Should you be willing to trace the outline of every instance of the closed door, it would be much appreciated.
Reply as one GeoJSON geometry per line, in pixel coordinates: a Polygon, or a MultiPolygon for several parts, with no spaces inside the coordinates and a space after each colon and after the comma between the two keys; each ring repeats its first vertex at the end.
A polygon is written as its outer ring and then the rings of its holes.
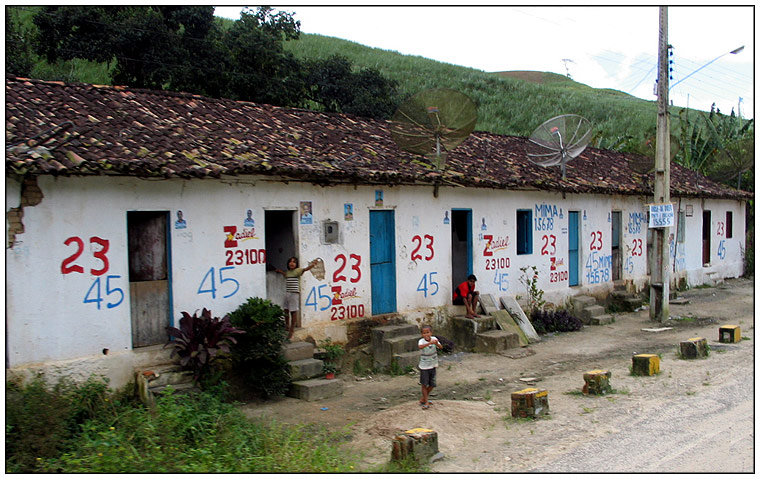
{"type": "Polygon", "coordinates": [[[568,255],[569,279],[569,286],[575,286],[579,285],[579,211],[568,211],[568,242],[569,246],[568,255]]]}
{"type": "Polygon", "coordinates": [[[395,229],[394,212],[386,210],[370,211],[370,255],[372,302],[372,315],[396,312],[395,245],[395,229]]]}
{"type": "Polygon", "coordinates": [[[165,343],[168,337],[166,327],[170,325],[170,293],[168,239],[167,233],[169,217],[168,212],[153,211],[149,212],[128,212],[127,219],[128,229],[130,298],[133,348],[165,343]]]}

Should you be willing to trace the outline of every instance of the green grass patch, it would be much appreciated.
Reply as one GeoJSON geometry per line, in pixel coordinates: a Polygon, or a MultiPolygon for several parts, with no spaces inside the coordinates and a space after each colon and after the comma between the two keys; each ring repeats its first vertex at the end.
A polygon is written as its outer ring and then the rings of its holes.
{"type": "Polygon", "coordinates": [[[6,383],[6,473],[197,473],[356,472],[358,458],[342,447],[350,437],[346,431],[330,431],[321,426],[309,425],[296,426],[249,421],[236,405],[224,402],[216,396],[206,392],[189,395],[168,394],[158,398],[155,409],[151,411],[135,400],[131,391],[110,394],[105,382],[93,379],[82,385],[63,383],[48,389],[40,379],[25,386],[6,383]]]}

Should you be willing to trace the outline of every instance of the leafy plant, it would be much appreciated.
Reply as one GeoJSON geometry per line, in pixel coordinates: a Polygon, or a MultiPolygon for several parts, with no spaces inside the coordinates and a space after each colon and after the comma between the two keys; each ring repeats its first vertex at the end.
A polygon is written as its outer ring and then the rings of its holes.
{"type": "Polygon", "coordinates": [[[546,302],[543,299],[544,291],[538,287],[538,270],[536,266],[530,266],[532,273],[527,272],[529,267],[520,267],[521,274],[520,281],[526,288],[528,296],[528,307],[531,312],[535,311],[542,310],[546,302]]]}
{"type": "Polygon", "coordinates": [[[324,357],[323,370],[325,373],[332,372],[337,372],[341,369],[338,364],[339,359],[346,353],[343,346],[332,342],[331,338],[327,338],[319,342],[319,348],[322,349],[322,356],[324,357]]]}
{"type": "Polygon", "coordinates": [[[260,298],[250,298],[229,315],[231,323],[245,332],[232,349],[233,367],[245,382],[245,387],[266,397],[280,395],[287,391],[290,383],[290,368],[282,354],[282,348],[287,336],[284,320],[284,313],[282,309],[268,300],[260,298]]]}
{"type": "Polygon", "coordinates": [[[179,356],[181,366],[193,372],[196,383],[213,373],[214,363],[219,357],[230,351],[230,345],[237,342],[234,336],[245,331],[233,327],[227,315],[221,319],[212,316],[210,311],[204,308],[199,317],[196,310],[192,317],[186,312],[182,312],[182,317],[179,322],[179,328],[167,326],[166,330],[170,337],[165,346],[173,345],[173,350],[170,357],[179,356]]]}
{"type": "Polygon", "coordinates": [[[561,332],[576,331],[582,329],[582,322],[566,310],[547,311],[537,310],[533,310],[530,315],[530,319],[531,323],[538,334],[546,334],[550,332],[561,332]]]}

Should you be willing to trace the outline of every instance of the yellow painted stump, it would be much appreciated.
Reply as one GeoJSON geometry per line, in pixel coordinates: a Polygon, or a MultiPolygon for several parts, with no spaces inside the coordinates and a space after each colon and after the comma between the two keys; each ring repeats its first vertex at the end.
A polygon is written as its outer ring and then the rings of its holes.
{"type": "Polygon", "coordinates": [[[609,380],[611,376],[611,372],[606,370],[592,370],[583,374],[584,384],[582,390],[583,394],[603,395],[611,391],[611,387],[609,383],[609,380]]]}
{"type": "Polygon", "coordinates": [[[511,408],[512,416],[517,418],[522,417],[536,417],[541,415],[545,415],[549,413],[548,394],[547,390],[541,390],[534,388],[527,388],[520,391],[511,393],[511,408]]]}
{"type": "Polygon", "coordinates": [[[651,376],[660,373],[660,361],[658,356],[653,354],[638,354],[633,356],[633,363],[632,374],[642,376],[651,376]]]}
{"type": "Polygon", "coordinates": [[[719,328],[719,342],[724,343],[738,343],[741,339],[741,330],[739,326],[735,325],[724,325],[719,328]]]}
{"type": "Polygon", "coordinates": [[[401,461],[407,458],[411,458],[420,463],[427,462],[438,453],[438,440],[437,433],[433,430],[421,428],[416,428],[407,431],[394,437],[392,443],[392,460],[397,461],[401,461]]]}
{"type": "Polygon", "coordinates": [[[680,343],[680,351],[682,359],[693,359],[706,357],[708,353],[707,348],[707,340],[704,338],[698,337],[696,338],[691,338],[680,343]]]}

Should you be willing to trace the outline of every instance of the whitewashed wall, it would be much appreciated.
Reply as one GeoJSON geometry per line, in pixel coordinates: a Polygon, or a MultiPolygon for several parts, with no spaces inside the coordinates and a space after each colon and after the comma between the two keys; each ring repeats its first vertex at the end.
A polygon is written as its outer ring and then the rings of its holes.
{"type": "MultiPolygon", "coordinates": [[[[395,210],[397,310],[405,314],[450,305],[452,257],[450,216],[452,208],[472,209],[473,245],[473,269],[480,292],[503,296],[526,295],[519,268],[536,266],[546,299],[558,304],[571,295],[596,289],[611,289],[611,210],[621,211],[623,278],[639,289],[646,281],[646,199],[642,197],[570,195],[536,192],[442,188],[436,199],[431,187],[322,187],[297,182],[281,183],[256,178],[213,180],[141,180],[130,178],[38,178],[44,198],[38,206],[24,208],[24,232],[16,236],[16,245],[6,249],[7,359],[10,368],[82,358],[102,364],[104,348],[113,356],[132,352],[128,274],[127,211],[170,211],[171,286],[173,317],[177,321],[182,311],[193,312],[205,307],[218,317],[235,309],[249,297],[267,297],[264,218],[266,210],[298,210],[301,201],[312,202],[313,222],[296,226],[298,255],[303,265],[313,258],[322,258],[327,273],[322,281],[307,272],[302,278],[301,302],[304,334],[341,341],[346,339],[346,323],[371,313],[369,212],[374,209],[395,210]],[[568,210],[580,211],[580,287],[568,289],[568,210]],[[515,229],[517,208],[533,211],[533,254],[516,255],[515,229]],[[322,221],[330,219],[340,223],[340,243],[322,244],[322,221]],[[174,225],[177,211],[182,210],[187,227],[178,230],[174,225]],[[239,236],[235,246],[224,247],[232,227],[239,236]],[[246,210],[253,211],[254,227],[243,226],[246,210]],[[343,214],[346,203],[353,206],[353,219],[347,220],[343,214]],[[63,266],[81,266],[84,272],[63,272],[63,266]],[[382,190],[382,205],[376,203],[376,190],[382,190]],[[85,247],[77,253],[77,240],[85,247]],[[332,304],[337,294],[342,304],[332,304]]],[[[693,216],[686,217],[686,241],[674,248],[674,277],[686,275],[690,286],[718,277],[741,276],[745,218],[743,204],[733,200],[683,200],[679,207],[693,206],[693,216]],[[705,269],[701,263],[702,208],[712,211],[711,265],[705,269]],[[733,238],[726,238],[718,223],[725,220],[726,211],[733,211],[733,238]]],[[[6,209],[19,205],[20,187],[10,179],[6,183],[6,209]]]]}

